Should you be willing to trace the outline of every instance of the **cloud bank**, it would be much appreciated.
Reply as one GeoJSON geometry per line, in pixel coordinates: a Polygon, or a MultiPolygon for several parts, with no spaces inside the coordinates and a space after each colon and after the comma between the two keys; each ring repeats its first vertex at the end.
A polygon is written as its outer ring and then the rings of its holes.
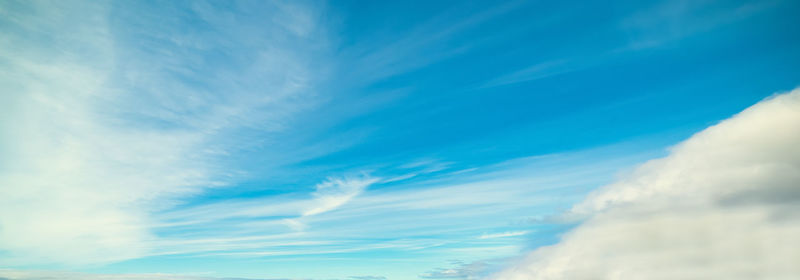
{"type": "Polygon", "coordinates": [[[600,189],[569,211],[568,215],[586,219],[582,224],[564,236],[560,243],[537,249],[519,263],[491,277],[495,279],[795,279],[800,273],[800,200],[800,89],[769,98],[718,124],[708,128],[673,148],[669,156],[648,162],[615,183],[600,189]]]}

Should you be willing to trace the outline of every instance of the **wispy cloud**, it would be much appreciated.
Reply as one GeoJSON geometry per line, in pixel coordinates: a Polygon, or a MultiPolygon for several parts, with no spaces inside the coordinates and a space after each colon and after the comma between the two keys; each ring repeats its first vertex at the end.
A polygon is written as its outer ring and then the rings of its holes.
{"type": "Polygon", "coordinates": [[[290,280],[288,279],[279,279],[275,278],[271,279],[233,278],[228,278],[210,277],[186,275],[168,274],[96,274],[60,271],[47,271],[25,270],[14,270],[0,269],[0,279],[5,280],[99,280],[103,279],[122,280],[290,280]]]}
{"type": "Polygon", "coordinates": [[[161,228],[165,239],[159,246],[163,254],[178,254],[232,256],[279,256],[344,253],[376,250],[446,252],[489,258],[516,252],[520,248],[512,245],[516,237],[535,233],[525,216],[534,213],[555,215],[559,205],[570,204],[578,199],[582,190],[601,183],[613,170],[639,160],[643,155],[603,160],[602,164],[589,164],[586,160],[617,153],[593,151],[587,151],[572,155],[557,155],[522,159],[482,168],[483,172],[444,174],[436,181],[421,181],[410,185],[401,184],[394,187],[366,188],[386,183],[377,177],[365,176],[331,178],[317,185],[314,196],[274,196],[226,201],[167,211],[158,215],[166,220],[161,228]],[[192,238],[181,237],[183,232],[193,232],[192,238]],[[503,230],[496,233],[487,233],[488,230],[503,230]],[[568,182],[562,178],[574,178],[568,182]]]}
{"type": "Polygon", "coordinates": [[[497,77],[486,82],[476,89],[481,89],[501,86],[525,82],[533,81],[569,72],[575,70],[577,66],[569,65],[567,60],[553,60],[535,64],[519,70],[497,77]]]}
{"type": "Polygon", "coordinates": [[[628,44],[618,50],[638,50],[656,47],[694,35],[706,32],[712,29],[744,19],[775,5],[778,1],[761,1],[732,5],[732,7],[720,9],[709,9],[722,2],[714,1],[667,1],[654,4],[648,9],[640,11],[625,18],[620,21],[619,27],[628,34],[628,44]]]}
{"type": "Polygon", "coordinates": [[[509,231],[511,232],[506,232],[490,234],[484,234],[479,237],[479,239],[486,239],[501,238],[508,237],[521,236],[529,233],[529,231],[509,231]]]}
{"type": "Polygon", "coordinates": [[[448,268],[438,268],[420,275],[418,277],[425,279],[460,279],[471,280],[482,279],[488,272],[491,266],[487,262],[481,261],[466,263],[459,261],[454,261],[450,264],[454,267],[448,268]]]}
{"type": "Polygon", "coordinates": [[[395,75],[401,74],[466,52],[474,46],[481,44],[481,40],[470,40],[468,44],[447,44],[470,29],[475,29],[482,24],[496,19],[520,6],[524,5],[525,1],[510,1],[484,10],[474,11],[467,5],[460,5],[449,10],[433,16],[429,19],[414,26],[408,30],[393,32],[369,42],[346,49],[345,54],[356,65],[347,67],[359,72],[355,76],[367,82],[371,82],[395,75]]]}
{"type": "Polygon", "coordinates": [[[577,50],[559,58],[548,57],[542,58],[538,61],[531,61],[530,65],[516,69],[487,80],[472,89],[485,89],[535,81],[573,72],[590,69],[608,62],[628,52],[659,47],[739,21],[755,15],[775,5],[779,1],[765,1],[732,5],[728,7],[716,7],[722,2],[716,1],[664,1],[656,3],[645,9],[637,11],[624,17],[616,24],[607,28],[601,27],[598,32],[603,32],[610,35],[621,32],[625,35],[620,42],[615,42],[607,47],[591,48],[584,50],[577,50]]]}
{"type": "MultiPolygon", "coordinates": [[[[204,13],[202,3],[198,2],[193,14],[178,13],[175,21],[164,22],[156,14],[175,8],[168,5],[140,14],[137,9],[150,9],[135,3],[0,2],[3,17],[1,46],[3,106],[0,124],[4,154],[0,180],[0,249],[8,253],[0,256],[0,265],[105,263],[149,255],[159,237],[152,232],[152,213],[175,206],[181,197],[228,184],[241,175],[242,171],[219,160],[222,156],[238,152],[247,139],[230,136],[243,128],[265,132],[278,130],[289,116],[301,108],[295,100],[310,86],[308,62],[291,44],[304,40],[285,28],[269,29],[274,34],[284,34],[285,41],[263,45],[249,34],[229,32],[252,18],[229,19],[219,14],[204,13]],[[205,34],[195,27],[181,26],[188,20],[202,22],[206,28],[226,35],[205,34]],[[137,21],[142,24],[115,25],[112,18],[137,21]],[[231,59],[213,61],[205,60],[211,52],[231,59]],[[247,63],[231,64],[239,54],[248,56],[247,63]],[[234,48],[245,42],[249,44],[246,52],[234,48]]],[[[303,6],[292,8],[299,12],[303,6]]]]}
{"type": "Polygon", "coordinates": [[[366,187],[380,180],[379,178],[366,177],[354,179],[353,178],[337,179],[330,178],[326,181],[316,186],[316,191],[312,194],[314,198],[313,202],[314,206],[301,214],[307,216],[315,215],[330,211],[339,207],[346,203],[364,191],[366,187]]]}

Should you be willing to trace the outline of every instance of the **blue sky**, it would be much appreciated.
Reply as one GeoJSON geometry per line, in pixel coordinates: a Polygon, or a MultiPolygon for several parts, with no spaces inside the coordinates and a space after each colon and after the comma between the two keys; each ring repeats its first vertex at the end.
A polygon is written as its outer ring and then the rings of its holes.
{"type": "Polygon", "coordinates": [[[275,1],[0,1],[0,154],[0,263],[2,269],[113,274],[163,273],[205,277],[313,279],[478,279],[500,270],[532,250],[558,242],[561,235],[580,223],[560,216],[598,187],[609,184],[642,162],[667,155],[669,147],[775,93],[794,89],[800,80],[800,34],[796,1],[587,1],[576,3],[529,1],[275,1]]]}

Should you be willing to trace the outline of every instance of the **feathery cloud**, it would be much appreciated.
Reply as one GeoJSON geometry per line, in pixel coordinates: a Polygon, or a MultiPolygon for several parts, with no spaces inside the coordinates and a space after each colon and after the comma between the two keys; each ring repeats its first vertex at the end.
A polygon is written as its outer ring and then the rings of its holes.
{"type": "Polygon", "coordinates": [[[364,191],[370,185],[380,180],[379,178],[366,177],[362,178],[348,178],[340,179],[330,178],[324,182],[316,185],[316,191],[312,194],[314,197],[314,206],[303,212],[303,216],[310,216],[319,214],[333,210],[349,201],[364,191]]]}
{"type": "MultiPolygon", "coordinates": [[[[185,23],[204,23],[208,30],[233,30],[252,18],[240,17],[230,22],[197,2],[192,13],[181,13],[168,23],[156,20],[158,13],[174,9],[168,5],[154,9],[132,2],[0,2],[2,38],[0,42],[1,53],[0,142],[0,243],[0,265],[53,264],[79,265],[105,263],[140,257],[149,253],[159,237],[152,233],[152,213],[172,207],[184,196],[228,184],[238,171],[222,164],[219,158],[238,149],[241,139],[230,136],[243,127],[272,132],[297,106],[291,105],[309,81],[307,65],[289,44],[305,39],[290,35],[281,43],[254,40],[250,34],[228,32],[224,37],[210,36],[185,23]],[[238,59],[203,60],[209,53],[247,56],[252,64],[228,64],[238,59]],[[251,53],[231,51],[243,42],[250,43],[247,51],[259,53],[254,60],[249,59],[251,53]],[[114,25],[116,17],[139,23],[114,25]],[[170,51],[178,45],[182,56],[172,55],[170,51]],[[227,92],[215,92],[216,88],[225,88],[227,92]],[[263,110],[277,106],[282,110],[263,110]],[[127,39],[139,44],[126,44],[127,39]],[[129,4],[133,7],[113,7],[129,4]],[[150,8],[148,12],[135,11],[150,8]]],[[[277,27],[268,30],[276,34],[310,33],[314,25],[303,19],[301,33],[277,27]]],[[[299,13],[303,6],[291,9],[299,13]]],[[[294,25],[289,17],[285,24],[294,25]]]]}

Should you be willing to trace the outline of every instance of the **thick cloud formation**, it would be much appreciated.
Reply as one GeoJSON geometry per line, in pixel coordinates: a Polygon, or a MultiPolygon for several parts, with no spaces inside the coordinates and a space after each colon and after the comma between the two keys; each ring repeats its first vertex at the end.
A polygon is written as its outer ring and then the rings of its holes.
{"type": "Polygon", "coordinates": [[[493,279],[797,279],[800,275],[800,179],[800,89],[792,92],[771,97],[718,124],[708,128],[673,148],[669,156],[648,162],[617,182],[600,189],[572,209],[569,214],[585,218],[585,222],[563,237],[560,243],[538,249],[513,267],[493,276],[493,279]]]}

